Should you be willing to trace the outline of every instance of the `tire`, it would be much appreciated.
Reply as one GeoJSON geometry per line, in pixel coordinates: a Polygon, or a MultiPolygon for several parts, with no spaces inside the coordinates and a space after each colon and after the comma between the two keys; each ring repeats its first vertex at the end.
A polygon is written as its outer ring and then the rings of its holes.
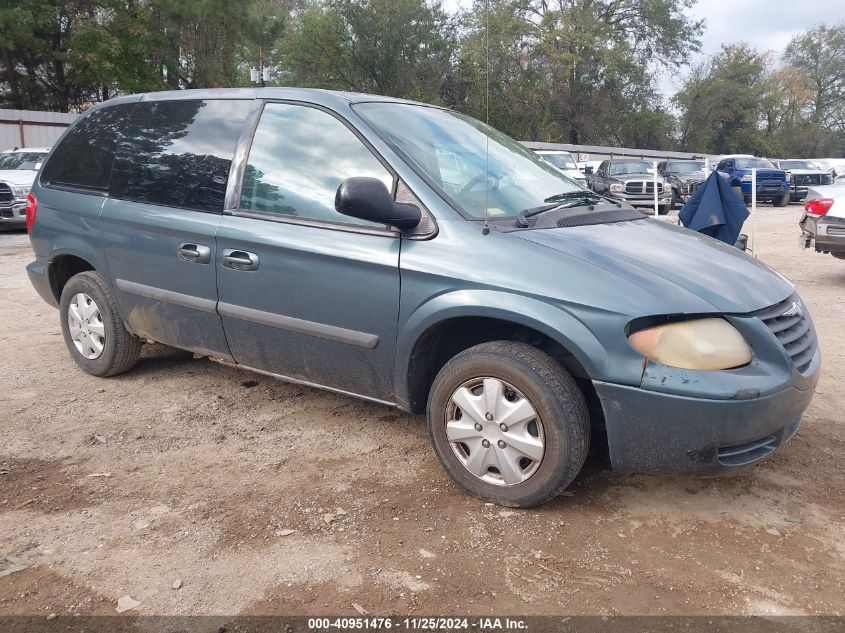
{"type": "Polygon", "coordinates": [[[570,484],[585,462],[590,442],[590,421],[584,397],[571,376],[548,355],[526,344],[509,341],[496,341],[477,345],[456,355],[437,374],[429,395],[427,410],[428,431],[435,452],[449,475],[469,493],[486,501],[509,507],[529,507],[542,504],[554,498],[570,484]],[[473,409],[473,404],[486,409],[484,399],[497,392],[493,389],[497,381],[503,388],[492,419],[479,409],[473,409]],[[521,404],[524,399],[535,415],[522,415],[525,421],[520,423],[514,416],[506,417],[508,411],[520,412],[528,409],[524,406],[511,409],[509,403],[521,404]],[[522,442],[521,446],[539,456],[531,460],[510,444],[499,445],[500,441],[522,442]],[[466,444],[451,441],[447,431],[447,420],[461,428],[452,428],[452,439],[466,437],[466,444]],[[483,477],[470,471],[469,465],[477,454],[476,472],[484,472],[483,477]],[[499,426],[502,420],[509,420],[514,428],[499,426]],[[456,405],[455,399],[469,404],[462,408],[456,405]],[[483,441],[491,441],[488,448],[483,448],[483,441]],[[499,464],[511,466],[498,471],[499,464]],[[506,481],[505,473],[509,473],[511,481],[506,481]],[[487,468],[490,459],[494,467],[487,468]],[[479,400],[468,401],[470,396],[479,400]]]}
{"type": "Polygon", "coordinates": [[[670,210],[674,210],[677,209],[678,205],[678,198],[675,190],[673,188],[672,193],[672,195],[669,207],[670,210]]]}
{"type": "Polygon", "coordinates": [[[658,208],[658,214],[661,215],[668,215],[670,209],[675,208],[670,205],[659,205],[658,208]]]}
{"type": "Polygon", "coordinates": [[[142,341],[127,331],[117,309],[115,299],[109,287],[98,272],[86,271],[73,276],[65,285],[60,298],[60,319],[64,340],[73,359],[82,370],[92,375],[102,377],[114,376],[126,372],[136,364],[142,348],[142,341]],[[74,334],[80,339],[79,343],[74,341],[74,334]],[[72,333],[71,320],[76,324],[72,333]],[[70,312],[72,304],[75,312],[70,312]],[[85,322],[85,316],[91,320],[85,322]]]}
{"type": "Polygon", "coordinates": [[[778,198],[774,198],[772,202],[774,206],[779,207],[785,207],[789,205],[790,199],[790,194],[791,193],[787,192],[778,198]]]}

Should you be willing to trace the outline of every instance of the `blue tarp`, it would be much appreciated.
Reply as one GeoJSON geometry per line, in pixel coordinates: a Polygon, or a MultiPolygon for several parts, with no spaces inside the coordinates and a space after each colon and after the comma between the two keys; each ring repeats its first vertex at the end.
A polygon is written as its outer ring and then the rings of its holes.
{"type": "Polygon", "coordinates": [[[749,215],[749,211],[740,196],[735,193],[726,180],[714,171],[711,175],[687,201],[679,214],[679,219],[685,227],[705,234],[731,245],[735,244],[739,236],[743,224],[749,215]]]}

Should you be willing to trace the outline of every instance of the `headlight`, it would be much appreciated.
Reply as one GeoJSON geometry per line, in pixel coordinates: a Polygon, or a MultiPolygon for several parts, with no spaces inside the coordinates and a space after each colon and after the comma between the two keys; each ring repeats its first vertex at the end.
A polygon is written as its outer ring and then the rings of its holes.
{"type": "Polygon", "coordinates": [[[32,187],[24,186],[11,186],[11,190],[14,198],[17,199],[25,199],[32,187]]]}
{"type": "Polygon", "coordinates": [[[743,175],[740,180],[743,182],[750,182],[752,181],[752,177],[749,173],[748,175],[743,175]]]}
{"type": "Polygon", "coordinates": [[[613,183],[609,185],[609,191],[613,193],[620,193],[624,192],[624,185],[620,183],[613,183]]]}
{"type": "Polygon", "coordinates": [[[673,323],[646,329],[631,334],[628,339],[632,347],[654,362],[677,368],[699,370],[722,370],[746,365],[752,361],[752,350],[741,334],[725,320],[720,318],[707,318],[697,320],[673,323]]]}

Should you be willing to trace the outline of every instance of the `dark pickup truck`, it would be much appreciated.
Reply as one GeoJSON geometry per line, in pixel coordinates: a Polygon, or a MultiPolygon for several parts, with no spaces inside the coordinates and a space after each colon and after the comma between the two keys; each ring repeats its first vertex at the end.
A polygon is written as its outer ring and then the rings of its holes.
{"type": "Polygon", "coordinates": [[[678,205],[683,205],[709,175],[705,173],[705,163],[701,160],[669,160],[658,163],[658,172],[671,188],[671,199],[670,208],[675,209],[678,205]]]}
{"type": "MultiPolygon", "coordinates": [[[[594,174],[587,174],[589,188],[605,196],[622,200],[635,207],[642,208],[654,208],[654,189],[655,185],[654,166],[650,161],[639,159],[613,159],[602,162],[594,174]]],[[[668,213],[671,205],[671,190],[665,180],[658,174],[657,181],[658,212],[662,215],[668,213]]]]}

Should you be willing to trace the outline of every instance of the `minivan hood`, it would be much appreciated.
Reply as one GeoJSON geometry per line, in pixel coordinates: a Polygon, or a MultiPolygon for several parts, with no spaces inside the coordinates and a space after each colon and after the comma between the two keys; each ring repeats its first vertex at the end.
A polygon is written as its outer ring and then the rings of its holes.
{"type": "Polygon", "coordinates": [[[793,294],[794,288],[788,280],[764,264],[736,248],[704,235],[658,220],[644,219],[633,221],[575,227],[514,231],[510,235],[562,252],[613,273],[659,297],[665,306],[664,314],[699,312],[749,313],[775,304],[793,294]]]}

